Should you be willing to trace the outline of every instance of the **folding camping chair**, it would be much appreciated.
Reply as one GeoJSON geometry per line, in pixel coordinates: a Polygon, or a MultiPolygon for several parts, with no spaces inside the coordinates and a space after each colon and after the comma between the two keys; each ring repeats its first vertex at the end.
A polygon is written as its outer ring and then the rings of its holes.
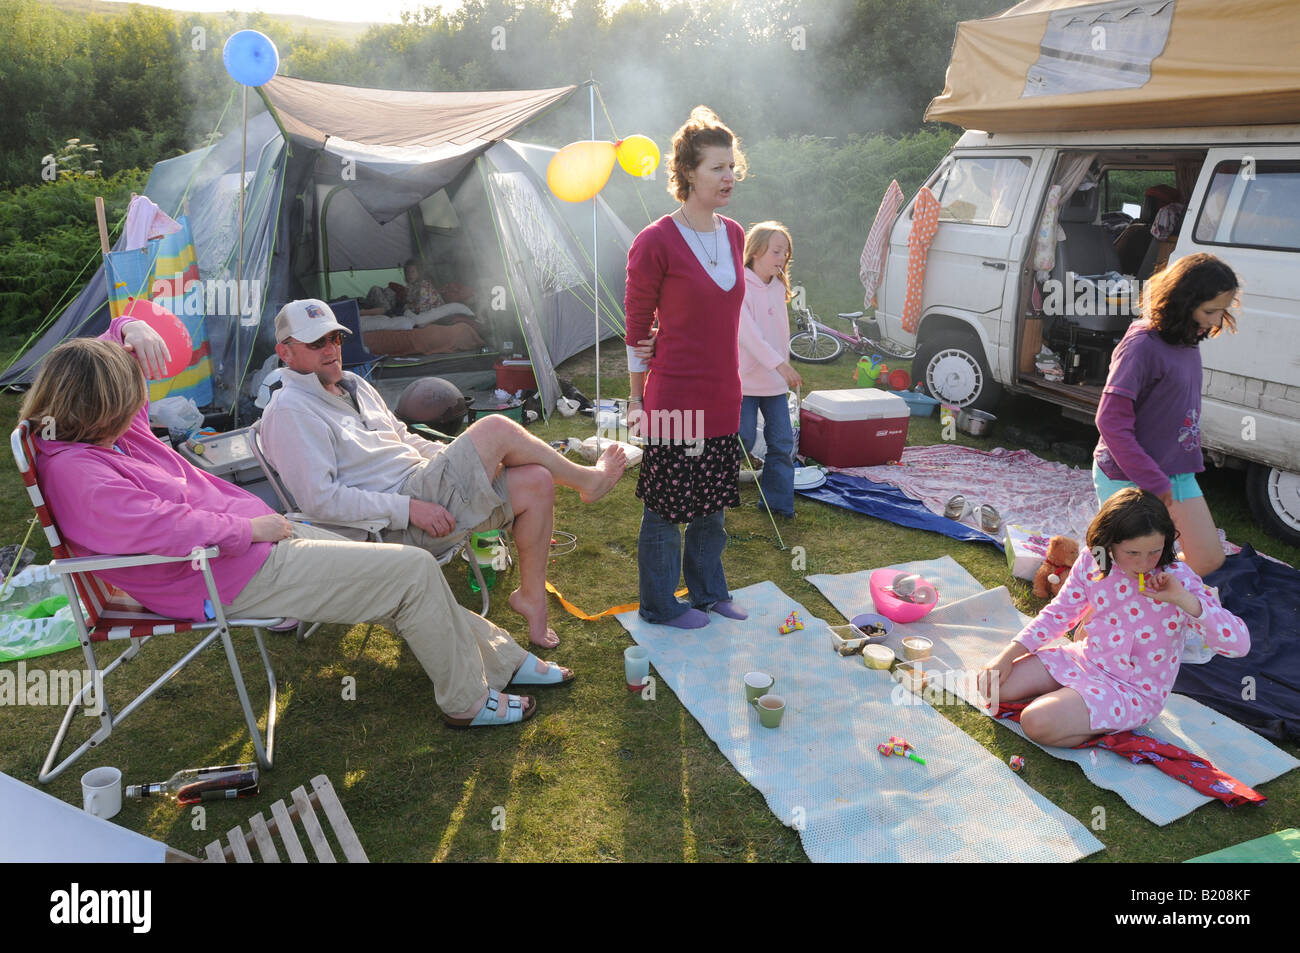
{"type": "MultiPolygon", "coordinates": [[[[288,520],[319,525],[327,529],[350,531],[369,541],[382,542],[382,531],[389,525],[386,519],[359,521],[337,521],[316,519],[300,511],[280,476],[265,454],[262,442],[260,418],[250,428],[250,446],[255,457],[281,505],[282,511],[288,520]]],[[[490,592],[478,563],[471,552],[467,558],[476,579],[482,599],[481,616],[486,617],[490,607],[490,592]]],[[[457,555],[463,552],[469,541],[467,537],[437,557],[438,566],[445,567],[457,555]]],[[[305,631],[299,629],[299,641],[303,641],[313,633],[317,626],[313,625],[305,631]]]]}
{"type": "Polygon", "coordinates": [[[383,365],[387,359],[383,356],[374,354],[368,350],[363,342],[359,306],[356,300],[351,297],[329,302],[330,308],[334,313],[337,320],[351,333],[342,335],[343,340],[341,358],[343,368],[354,372],[364,379],[369,380],[373,372],[383,365]]]}
{"type": "Polygon", "coordinates": [[[11,450],[54,557],[50,569],[62,578],[90,678],[69,704],[37,780],[47,784],[85,753],[106,741],[114,729],[214,641],[221,640],[243,714],[252,738],[258,762],[266,769],[272,768],[277,695],[277,684],[260,630],[283,623],[283,619],[226,619],[209,563],[220,554],[217,547],[197,548],[186,556],[130,555],[72,556],[62,540],[53,515],[44,500],[39,481],[38,458],[31,421],[21,421],[11,436],[11,450]],[[202,574],[216,618],[209,622],[175,620],[149,612],[129,596],[97,578],[94,571],[190,560],[202,574]],[[126,661],[133,660],[153,637],[187,632],[205,633],[192,648],[119,711],[114,712],[105,692],[108,677],[126,661]],[[251,627],[267,675],[269,690],[265,738],[259,731],[231,639],[231,627],[251,627]],[[60,763],[54,765],[76,711],[91,703],[97,706],[98,727],[91,737],[60,763]],[[93,647],[100,642],[127,639],[131,645],[101,670],[93,647]]]}

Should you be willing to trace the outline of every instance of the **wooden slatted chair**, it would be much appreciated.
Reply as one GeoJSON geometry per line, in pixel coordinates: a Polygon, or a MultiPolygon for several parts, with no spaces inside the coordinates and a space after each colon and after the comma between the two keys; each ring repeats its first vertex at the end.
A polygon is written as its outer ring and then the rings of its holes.
{"type": "Polygon", "coordinates": [[[365,863],[369,861],[329,779],[324,775],[318,775],[310,781],[313,789],[310,796],[302,785],[291,792],[292,806],[288,808],[282,799],[271,804],[269,822],[260,811],[250,818],[247,832],[238,826],[227,832],[225,844],[220,838],[205,847],[206,860],[210,863],[254,863],[252,849],[255,845],[263,863],[278,863],[281,859],[274,840],[277,835],[290,863],[306,863],[310,861],[298,836],[298,825],[302,830],[320,863],[333,863],[337,861],[325,829],[330,826],[338,847],[349,863],[365,863]],[[323,812],[325,824],[318,815],[317,808],[323,812]]]}
{"type": "Polygon", "coordinates": [[[277,694],[277,684],[260,630],[284,623],[283,619],[226,619],[209,563],[220,554],[217,547],[197,548],[187,556],[111,555],[73,557],[64,543],[40,489],[38,455],[31,421],[21,421],[11,436],[11,450],[54,556],[50,569],[62,578],[90,678],[69,704],[37,779],[47,784],[88,751],[106,742],[114,729],[200,653],[220,639],[245,720],[251,734],[258,762],[265,768],[272,768],[277,694]],[[171,619],[148,611],[126,594],[96,577],[95,571],[190,560],[195,570],[202,573],[216,618],[205,623],[171,619]],[[108,678],[123,664],[134,659],[154,636],[187,634],[200,634],[199,640],[151,684],[119,710],[115,711],[105,694],[108,678]],[[230,630],[235,627],[252,629],[267,677],[269,690],[265,736],[260,732],[235,653],[230,630]],[[77,710],[94,703],[98,725],[92,736],[61,762],[55,763],[77,710]],[[129,640],[129,647],[101,670],[94,650],[108,641],[129,640]]]}

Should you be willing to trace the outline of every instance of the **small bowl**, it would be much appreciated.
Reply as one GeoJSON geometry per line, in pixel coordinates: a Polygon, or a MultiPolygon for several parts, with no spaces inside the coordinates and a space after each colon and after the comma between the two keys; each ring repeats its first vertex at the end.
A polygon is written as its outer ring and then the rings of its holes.
{"type": "Polygon", "coordinates": [[[929,658],[932,652],[933,644],[930,639],[919,636],[908,636],[902,639],[902,646],[905,660],[912,661],[929,658]]]}
{"type": "Polygon", "coordinates": [[[976,410],[962,410],[957,414],[956,428],[969,435],[979,437],[988,433],[997,419],[995,415],[984,411],[976,410]]]}
{"type": "Polygon", "coordinates": [[[851,624],[862,631],[868,645],[885,641],[894,629],[894,623],[885,616],[875,613],[863,613],[851,618],[851,624]],[[884,630],[882,634],[872,634],[871,629],[876,626],[884,630]]]}
{"type": "Polygon", "coordinates": [[[931,682],[937,682],[939,687],[946,692],[951,683],[946,682],[953,669],[937,657],[907,661],[900,661],[893,671],[892,676],[911,692],[919,695],[931,682]]]}

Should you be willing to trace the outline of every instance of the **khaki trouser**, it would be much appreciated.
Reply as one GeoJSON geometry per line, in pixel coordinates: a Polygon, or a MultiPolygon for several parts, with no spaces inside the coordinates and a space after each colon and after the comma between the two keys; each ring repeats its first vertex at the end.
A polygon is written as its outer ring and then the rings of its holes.
{"type": "Polygon", "coordinates": [[[418,527],[384,531],[384,541],[419,546],[439,556],[472,532],[510,527],[514,514],[510,505],[504,466],[491,476],[487,473],[472,441],[466,435],[462,435],[408,476],[401,489],[404,495],[443,506],[457,522],[451,534],[441,537],[433,537],[418,527]]]}
{"type": "Polygon", "coordinates": [[[266,562],[235,600],[224,608],[228,615],[248,617],[287,617],[327,623],[393,622],[396,632],[404,639],[434,685],[436,703],[444,712],[461,713],[475,705],[489,688],[503,689],[528,654],[503,630],[456,603],[438,565],[428,552],[411,546],[353,542],[314,526],[294,525],[294,537],[275,543],[266,562]]]}

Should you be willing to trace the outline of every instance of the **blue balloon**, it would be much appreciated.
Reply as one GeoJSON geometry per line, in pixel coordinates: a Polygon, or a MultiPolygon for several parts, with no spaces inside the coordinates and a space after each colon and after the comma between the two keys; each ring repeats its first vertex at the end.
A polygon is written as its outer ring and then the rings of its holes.
{"type": "Polygon", "coordinates": [[[276,46],[266,35],[254,30],[242,30],[229,37],[223,49],[223,63],[228,73],[238,82],[247,86],[261,86],[276,75],[279,61],[276,46]]]}

